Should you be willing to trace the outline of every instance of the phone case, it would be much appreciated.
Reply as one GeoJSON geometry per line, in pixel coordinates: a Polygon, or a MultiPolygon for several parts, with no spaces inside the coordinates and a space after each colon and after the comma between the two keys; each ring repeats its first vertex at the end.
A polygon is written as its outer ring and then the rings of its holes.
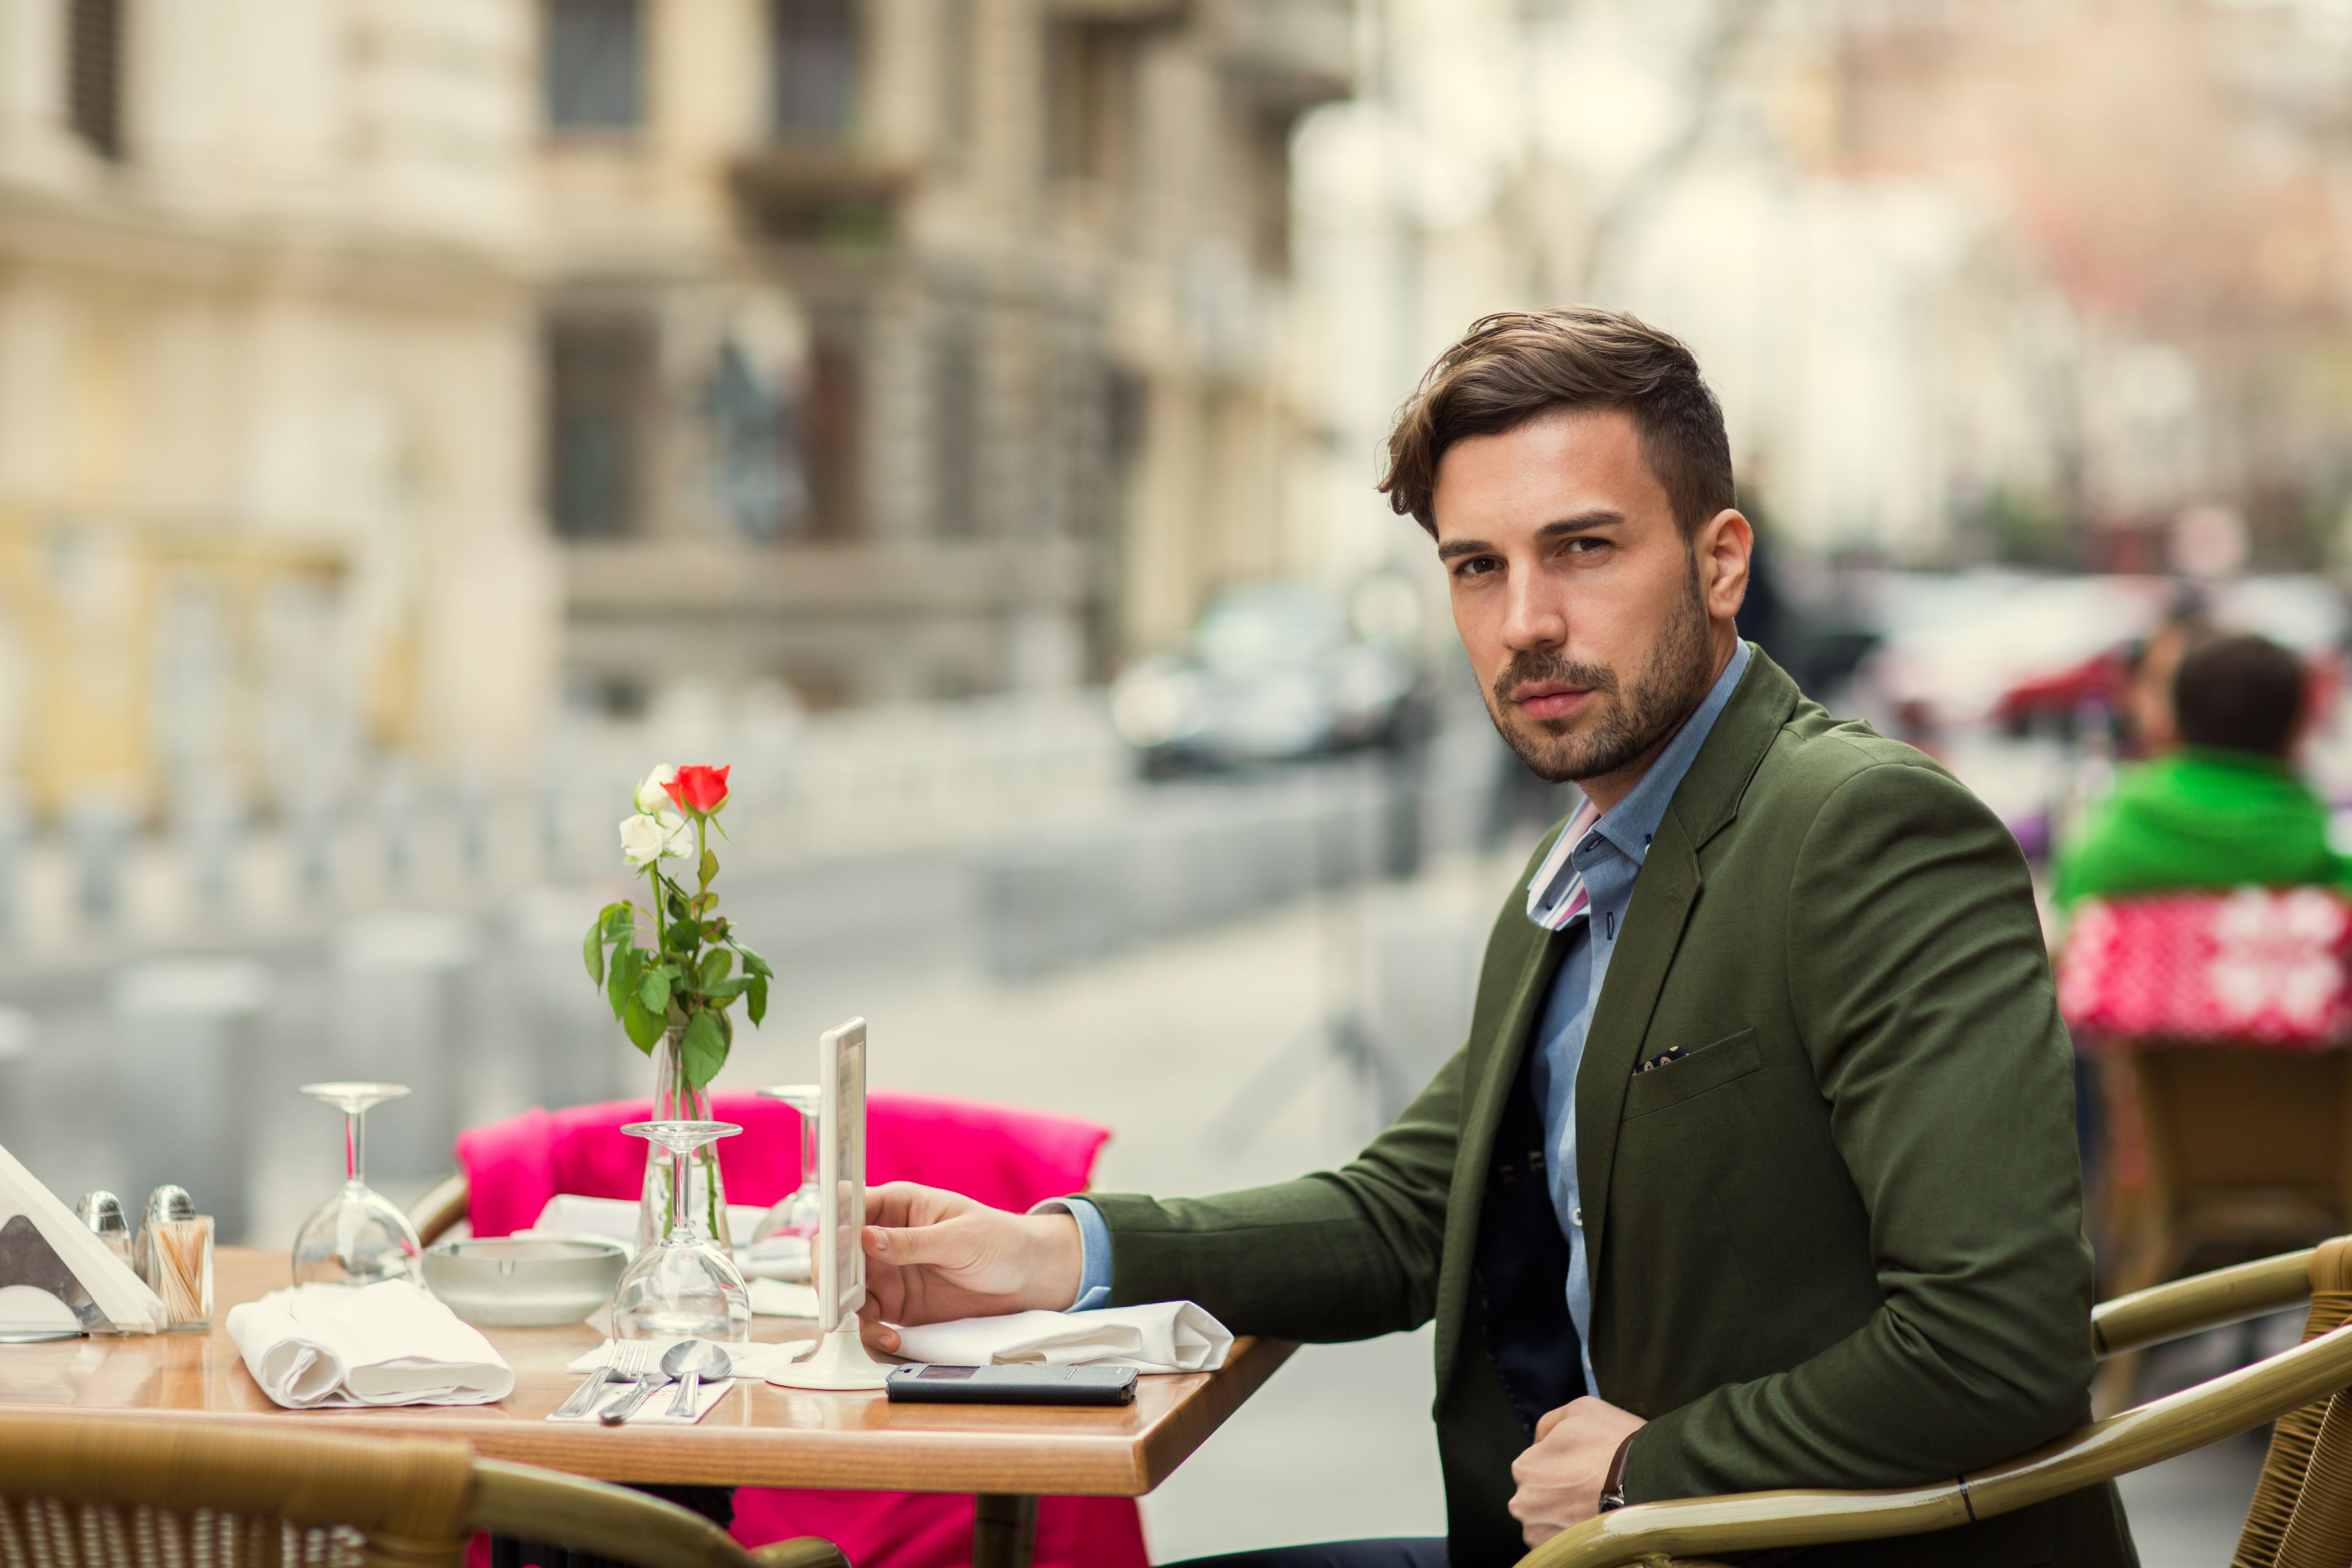
{"type": "Polygon", "coordinates": [[[1106,1405],[1129,1404],[1134,1398],[1137,1373],[1130,1368],[1012,1365],[964,1366],[914,1364],[894,1368],[887,1382],[887,1398],[893,1402],[930,1403],[1071,1405],[1106,1405]]]}

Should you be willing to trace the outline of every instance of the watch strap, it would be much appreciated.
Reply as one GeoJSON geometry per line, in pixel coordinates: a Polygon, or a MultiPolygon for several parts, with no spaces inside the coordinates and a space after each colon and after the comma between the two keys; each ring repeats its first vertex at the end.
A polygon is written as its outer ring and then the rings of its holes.
{"type": "Polygon", "coordinates": [[[1638,1427],[1620,1443],[1605,1473],[1599,1501],[1599,1512],[1609,1512],[1626,1505],[1624,1494],[1625,1474],[1632,1443],[1638,1433],[1638,1427]]]}

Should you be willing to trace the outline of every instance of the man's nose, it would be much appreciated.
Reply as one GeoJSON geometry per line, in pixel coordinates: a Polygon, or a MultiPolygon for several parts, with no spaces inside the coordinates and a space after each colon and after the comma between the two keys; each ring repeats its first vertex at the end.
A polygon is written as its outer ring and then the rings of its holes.
{"type": "Polygon", "coordinates": [[[1560,647],[1568,640],[1568,622],[1564,608],[1537,574],[1514,574],[1515,580],[1507,584],[1503,636],[1506,645],[1514,649],[1560,647]]]}

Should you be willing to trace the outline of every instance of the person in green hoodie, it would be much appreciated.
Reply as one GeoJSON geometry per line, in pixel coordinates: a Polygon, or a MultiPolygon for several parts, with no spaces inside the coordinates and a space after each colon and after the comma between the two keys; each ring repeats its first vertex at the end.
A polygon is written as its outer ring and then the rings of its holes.
{"type": "Polygon", "coordinates": [[[2130,770],[2060,851],[2054,872],[2053,899],[2063,911],[2088,898],[2125,897],[2171,890],[2352,882],[2352,866],[2328,846],[2326,809],[2288,760],[2305,727],[2305,672],[2296,655],[2259,636],[2234,636],[2206,642],[2182,658],[2172,689],[2179,748],[2130,770]]]}

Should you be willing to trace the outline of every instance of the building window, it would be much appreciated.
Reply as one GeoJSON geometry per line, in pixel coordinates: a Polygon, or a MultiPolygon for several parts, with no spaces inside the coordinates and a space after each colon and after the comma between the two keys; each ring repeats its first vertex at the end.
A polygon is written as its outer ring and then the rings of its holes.
{"type": "Polygon", "coordinates": [[[823,145],[836,144],[848,138],[856,105],[858,44],[855,0],[771,0],[771,68],[772,123],[777,139],[783,142],[823,145]]]}
{"type": "Polygon", "coordinates": [[[543,52],[544,87],[548,124],[557,132],[630,130],[641,123],[643,40],[640,0],[547,0],[543,52]]]}
{"type": "Polygon", "coordinates": [[[931,342],[931,401],[930,438],[934,488],[934,530],[940,538],[970,538],[981,531],[979,400],[981,394],[980,344],[976,311],[966,304],[948,304],[934,327],[931,342]]]}
{"type": "Polygon", "coordinates": [[[858,537],[864,527],[863,453],[863,380],[857,325],[853,320],[820,318],[816,322],[795,421],[803,468],[809,484],[812,532],[819,539],[844,540],[858,537]]]}
{"type": "Polygon", "coordinates": [[[650,497],[656,394],[656,339],[651,322],[639,318],[555,320],[547,329],[547,505],[558,536],[582,540],[625,538],[643,533],[650,497]]]}
{"type": "Polygon", "coordinates": [[[1079,22],[1056,25],[1049,36],[1047,100],[1047,154],[1054,177],[1107,185],[1121,184],[1132,177],[1138,87],[1139,47],[1137,28],[1115,24],[1079,22]]]}
{"type": "Polygon", "coordinates": [[[68,18],[66,70],[68,108],[72,129],[92,150],[111,161],[123,157],[121,114],[123,6],[121,0],[71,0],[68,18]]]}

